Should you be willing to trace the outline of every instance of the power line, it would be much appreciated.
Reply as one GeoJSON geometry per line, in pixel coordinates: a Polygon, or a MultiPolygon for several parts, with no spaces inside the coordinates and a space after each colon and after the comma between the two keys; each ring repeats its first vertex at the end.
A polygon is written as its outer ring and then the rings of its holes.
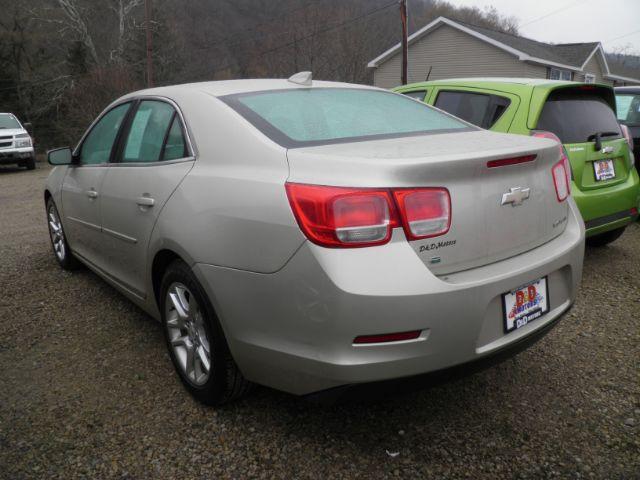
{"type": "Polygon", "coordinates": [[[584,1],[582,0],[577,0],[560,8],[550,12],[544,15],[524,23],[519,26],[523,27],[539,21],[566,10],[572,8],[577,5],[581,3],[588,3],[589,0],[584,1]]]}
{"type": "Polygon", "coordinates": [[[640,29],[625,34],[617,37],[606,40],[604,40],[608,42],[617,40],[633,35],[637,33],[640,33],[640,29]]]}

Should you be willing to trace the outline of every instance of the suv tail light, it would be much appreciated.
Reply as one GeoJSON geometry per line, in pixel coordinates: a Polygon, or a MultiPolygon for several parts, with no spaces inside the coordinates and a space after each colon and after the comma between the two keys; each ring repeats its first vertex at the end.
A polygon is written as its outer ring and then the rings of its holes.
{"type": "Polygon", "coordinates": [[[623,135],[627,142],[629,149],[629,163],[628,168],[631,169],[635,163],[633,150],[634,148],[634,142],[630,130],[628,126],[620,123],[620,127],[623,135]]]}
{"type": "Polygon", "coordinates": [[[443,188],[381,189],[365,189],[286,183],[286,191],[294,215],[301,229],[307,238],[318,245],[335,248],[344,247],[361,247],[385,244],[390,240],[392,229],[402,225],[409,240],[443,235],[449,231],[451,220],[451,208],[449,192],[443,188]]]}
{"type": "Polygon", "coordinates": [[[532,131],[531,135],[540,138],[546,138],[554,140],[559,144],[560,161],[552,167],[552,172],[558,201],[563,201],[570,195],[571,189],[571,182],[573,175],[566,151],[559,138],[554,133],[546,131],[532,131]],[[558,183],[556,175],[558,165],[562,165],[562,169],[565,175],[565,180],[564,185],[558,183]]]}

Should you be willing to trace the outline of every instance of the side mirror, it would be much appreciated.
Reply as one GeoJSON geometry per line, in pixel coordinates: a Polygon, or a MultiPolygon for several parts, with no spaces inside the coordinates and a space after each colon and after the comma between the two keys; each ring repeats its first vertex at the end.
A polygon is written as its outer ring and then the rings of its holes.
{"type": "Polygon", "coordinates": [[[52,165],[68,165],[72,164],[73,159],[72,155],[72,151],[70,147],[64,147],[48,151],[47,156],[48,163],[52,165]]]}
{"type": "Polygon", "coordinates": [[[28,122],[27,123],[23,123],[22,125],[26,131],[30,132],[32,131],[32,123],[28,122]]]}

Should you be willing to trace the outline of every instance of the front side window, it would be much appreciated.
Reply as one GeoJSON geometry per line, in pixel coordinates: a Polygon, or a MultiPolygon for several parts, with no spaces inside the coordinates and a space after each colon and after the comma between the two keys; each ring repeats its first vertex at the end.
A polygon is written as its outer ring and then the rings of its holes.
{"type": "Polygon", "coordinates": [[[616,94],[616,107],[618,120],[623,123],[630,126],[636,126],[640,125],[640,94],[616,94]]]}
{"type": "Polygon", "coordinates": [[[438,94],[435,106],[453,115],[480,127],[488,129],[492,127],[502,115],[509,105],[511,101],[507,98],[496,95],[483,94],[463,91],[443,91],[438,94]]]}
{"type": "Polygon", "coordinates": [[[570,70],[566,70],[555,68],[549,68],[549,79],[554,80],[562,80],[571,81],[573,76],[571,71],[570,70]]]}
{"type": "Polygon", "coordinates": [[[22,128],[20,124],[17,120],[13,115],[0,115],[0,129],[18,129],[22,128]]]}
{"type": "Polygon", "coordinates": [[[140,162],[154,162],[181,158],[185,156],[185,146],[183,133],[174,108],[169,103],[153,100],[143,100],[139,105],[131,122],[125,141],[121,161],[125,163],[140,162]]]}
{"type": "Polygon", "coordinates": [[[592,141],[596,133],[600,133],[603,139],[612,139],[622,137],[619,125],[613,110],[604,98],[596,93],[596,87],[581,87],[593,89],[592,91],[567,89],[556,90],[550,94],[544,105],[537,125],[538,129],[552,132],[557,135],[563,144],[582,143],[592,141]]]}
{"type": "Polygon", "coordinates": [[[81,147],[80,156],[80,164],[101,164],[109,161],[116,137],[128,110],[130,107],[130,103],[126,103],[112,109],[103,116],[93,127],[85,139],[81,147]]]}
{"type": "Polygon", "coordinates": [[[220,98],[237,111],[263,133],[282,146],[289,148],[426,134],[473,128],[424,104],[394,93],[371,89],[341,88],[307,88],[256,92],[228,95],[220,98]]]}

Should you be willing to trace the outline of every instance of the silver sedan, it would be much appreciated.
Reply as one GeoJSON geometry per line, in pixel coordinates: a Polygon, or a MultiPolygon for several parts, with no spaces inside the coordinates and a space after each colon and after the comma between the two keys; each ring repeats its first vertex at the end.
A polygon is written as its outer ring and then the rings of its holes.
{"type": "Polygon", "coordinates": [[[550,140],[487,132],[402,95],[359,85],[312,81],[308,74],[299,74],[288,80],[239,80],[181,85],[134,92],[115,101],[92,124],[75,149],[65,148],[49,152],[49,162],[54,165],[43,193],[55,259],[67,270],[86,265],[163,324],[168,350],[182,382],[195,397],[208,404],[220,404],[241,396],[254,382],[301,395],[433,372],[511,352],[549,330],[573,303],[582,272],[584,227],[569,191],[569,171],[560,146],[550,140]]]}

